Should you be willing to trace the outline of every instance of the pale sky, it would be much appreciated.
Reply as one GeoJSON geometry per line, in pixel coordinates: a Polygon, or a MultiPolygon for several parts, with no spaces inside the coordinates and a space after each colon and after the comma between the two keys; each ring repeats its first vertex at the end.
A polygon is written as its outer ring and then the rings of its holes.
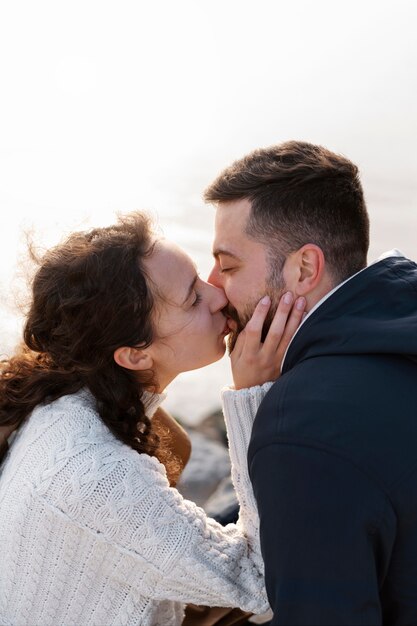
{"type": "Polygon", "coordinates": [[[150,203],[158,210],[158,201],[181,203],[186,195],[200,195],[203,186],[230,160],[259,145],[266,145],[290,138],[308,139],[344,153],[361,166],[365,180],[405,186],[416,186],[417,90],[416,4],[414,0],[338,2],[331,1],[227,0],[129,2],[37,0],[3,2],[0,11],[0,43],[1,59],[0,197],[3,221],[9,207],[15,219],[37,212],[57,221],[73,212],[93,214],[150,203]]]}
{"type": "MultiPolygon", "coordinates": [[[[413,0],[352,0],[348,4],[329,0],[256,0],[211,0],[117,1],[3,0],[0,11],[0,294],[7,299],[14,267],[22,249],[21,231],[32,225],[47,242],[55,242],[65,230],[89,223],[112,222],[115,210],[150,209],[157,215],[164,231],[197,256],[204,272],[210,263],[212,211],[201,203],[202,190],[223,167],[252,149],[293,138],[320,143],[349,157],[360,166],[373,224],[372,255],[395,246],[417,258],[417,56],[416,33],[417,3],[413,0]]],[[[2,313],[3,335],[9,327],[8,313],[2,313]]]]}

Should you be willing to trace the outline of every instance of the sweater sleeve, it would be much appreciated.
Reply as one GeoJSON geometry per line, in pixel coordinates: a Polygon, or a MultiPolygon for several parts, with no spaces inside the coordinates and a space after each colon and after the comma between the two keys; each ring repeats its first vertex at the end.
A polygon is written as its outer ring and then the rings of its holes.
{"type": "MultiPolygon", "coordinates": [[[[45,504],[69,524],[76,524],[82,532],[91,533],[100,541],[105,541],[119,565],[114,573],[141,594],[157,599],[220,606],[236,606],[253,613],[264,613],[269,607],[264,587],[263,564],[260,554],[254,498],[247,473],[242,473],[242,468],[246,466],[247,444],[254,410],[264,393],[237,393],[235,410],[250,404],[250,410],[242,413],[241,425],[233,423],[230,435],[232,461],[239,469],[241,476],[236,485],[242,513],[238,524],[224,527],[205,515],[203,510],[181,496],[177,490],[169,486],[164,467],[154,458],[120,447],[124,454],[117,454],[109,447],[95,446],[93,460],[91,446],[83,450],[78,447],[76,459],[69,459],[64,472],[61,459],[59,476],[50,478],[37,490],[45,504]]],[[[228,423],[239,416],[226,409],[228,423]]]]}
{"type": "Polygon", "coordinates": [[[253,423],[258,409],[264,397],[274,383],[269,382],[262,385],[236,391],[226,387],[222,392],[222,402],[229,443],[229,452],[231,460],[231,471],[232,479],[238,498],[240,506],[240,512],[237,524],[249,537],[254,547],[254,553],[259,559],[259,567],[263,569],[263,563],[260,551],[259,536],[259,517],[248,470],[247,453],[252,432],[253,423]]]}
{"type": "Polygon", "coordinates": [[[258,449],[251,461],[250,470],[261,519],[261,541],[265,564],[266,587],[274,616],[272,624],[289,626],[302,624],[306,626],[354,625],[382,625],[379,591],[381,573],[389,559],[392,542],[392,526],[395,522],[390,505],[384,494],[369,477],[349,461],[322,449],[290,442],[282,443],[271,442],[258,449]]]}

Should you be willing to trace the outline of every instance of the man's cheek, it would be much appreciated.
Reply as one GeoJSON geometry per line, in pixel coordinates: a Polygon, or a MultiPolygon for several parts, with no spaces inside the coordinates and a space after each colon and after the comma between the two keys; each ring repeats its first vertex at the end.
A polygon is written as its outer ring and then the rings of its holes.
{"type": "Polygon", "coordinates": [[[235,299],[235,294],[234,290],[229,287],[228,285],[224,285],[224,290],[226,297],[233,308],[236,308],[234,303],[235,299]]]}
{"type": "Polygon", "coordinates": [[[235,301],[239,302],[244,300],[245,296],[244,289],[244,285],[241,280],[240,280],[232,274],[224,274],[224,285],[223,287],[227,297],[231,301],[235,301]]]}

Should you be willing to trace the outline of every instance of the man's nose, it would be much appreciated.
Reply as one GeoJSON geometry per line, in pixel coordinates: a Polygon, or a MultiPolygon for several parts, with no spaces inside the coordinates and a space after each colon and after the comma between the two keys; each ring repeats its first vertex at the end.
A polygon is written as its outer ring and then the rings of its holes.
{"type": "Polygon", "coordinates": [[[222,284],[221,275],[218,269],[215,264],[208,276],[207,282],[218,288],[222,288],[222,284]]]}
{"type": "Polygon", "coordinates": [[[211,292],[212,290],[211,297],[211,308],[212,312],[216,312],[225,308],[228,303],[227,297],[226,297],[225,293],[221,287],[218,287],[210,283],[211,292]]]}

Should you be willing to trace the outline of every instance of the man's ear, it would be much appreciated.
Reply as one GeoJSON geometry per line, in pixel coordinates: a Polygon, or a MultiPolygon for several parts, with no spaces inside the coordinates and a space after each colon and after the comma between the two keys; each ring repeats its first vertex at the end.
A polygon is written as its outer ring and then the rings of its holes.
{"type": "Polygon", "coordinates": [[[306,244],[287,258],[288,265],[284,273],[288,276],[286,281],[289,288],[294,292],[296,296],[306,296],[317,288],[323,280],[325,275],[325,267],[326,267],[324,254],[321,248],[314,244],[306,244]]]}
{"type": "Polygon", "coordinates": [[[148,370],[152,368],[153,362],[152,358],[146,350],[138,348],[124,346],[116,349],[114,353],[114,359],[117,364],[124,368],[136,371],[148,370]]]}

